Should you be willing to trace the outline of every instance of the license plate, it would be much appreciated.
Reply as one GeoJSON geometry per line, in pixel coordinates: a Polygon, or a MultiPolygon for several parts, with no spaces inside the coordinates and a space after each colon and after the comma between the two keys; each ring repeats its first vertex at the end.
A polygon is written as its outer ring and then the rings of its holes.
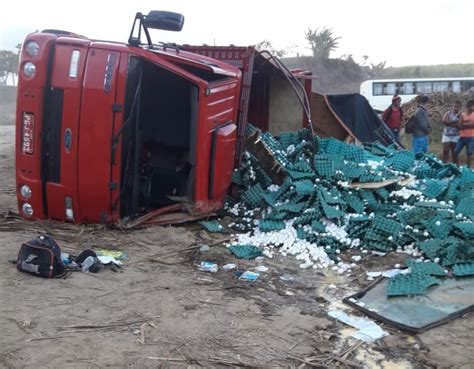
{"type": "Polygon", "coordinates": [[[34,129],[35,119],[34,114],[28,113],[24,113],[23,115],[22,140],[22,152],[25,154],[33,154],[34,150],[34,129]]]}

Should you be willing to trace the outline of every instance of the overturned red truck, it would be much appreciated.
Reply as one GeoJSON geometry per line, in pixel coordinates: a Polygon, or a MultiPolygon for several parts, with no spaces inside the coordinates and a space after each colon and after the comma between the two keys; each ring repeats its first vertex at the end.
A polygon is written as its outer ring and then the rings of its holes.
{"type": "Polygon", "coordinates": [[[179,45],[166,43],[152,44],[149,29],[180,31],[185,18],[176,12],[152,11],[148,15],[136,14],[128,43],[95,41],[65,31],[51,30],[29,34],[24,42],[21,54],[16,117],[16,173],[18,206],[21,215],[28,219],[52,219],[83,223],[144,222],[169,223],[195,219],[220,209],[230,188],[233,169],[239,165],[244,146],[244,133],[248,120],[261,129],[276,133],[284,129],[298,129],[309,121],[307,93],[311,92],[311,79],[302,71],[289,71],[270,55],[250,47],[219,47],[179,45]]]}

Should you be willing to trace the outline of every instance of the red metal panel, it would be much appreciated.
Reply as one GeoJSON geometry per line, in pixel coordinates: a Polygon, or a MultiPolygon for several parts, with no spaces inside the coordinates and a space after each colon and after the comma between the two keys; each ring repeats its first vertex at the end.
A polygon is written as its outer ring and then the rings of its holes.
{"type": "Polygon", "coordinates": [[[238,84],[237,79],[224,84],[210,88],[211,97],[208,99],[206,113],[207,124],[206,125],[208,129],[212,129],[229,121],[235,121],[237,116],[238,96],[236,93],[238,84]]]}
{"type": "Polygon", "coordinates": [[[250,97],[254,65],[255,51],[254,47],[224,46],[198,46],[184,45],[183,48],[188,51],[216,59],[241,69],[242,73],[242,86],[239,98],[239,113],[237,123],[238,128],[237,139],[237,147],[235,159],[235,167],[240,166],[241,156],[244,149],[244,142],[245,130],[248,120],[250,97]]]}
{"type": "MultiPolygon", "coordinates": [[[[111,222],[116,222],[120,220],[120,204],[119,200],[121,188],[120,189],[121,177],[121,163],[122,137],[121,135],[113,156],[115,157],[111,158],[112,163],[111,170],[111,183],[114,184],[113,188],[110,192],[111,222]]],[[[123,106],[125,99],[125,95],[129,55],[125,53],[121,55],[118,73],[116,95],[116,104],[120,104],[121,108],[119,111],[114,112],[113,129],[113,137],[117,136],[122,126],[124,118],[123,106]]]]}
{"type": "Polygon", "coordinates": [[[22,213],[21,208],[24,202],[29,202],[33,207],[34,211],[33,218],[44,219],[46,215],[43,208],[43,202],[42,198],[43,192],[41,178],[41,148],[40,144],[41,118],[43,103],[42,90],[37,88],[25,88],[20,85],[17,93],[23,95],[18,99],[16,125],[16,173],[17,191],[18,207],[21,215],[22,213]],[[23,115],[24,112],[34,114],[35,117],[34,130],[33,154],[22,153],[23,115]],[[32,197],[26,201],[21,197],[20,188],[24,185],[28,185],[32,191],[32,197]]]}
{"type": "Polygon", "coordinates": [[[65,220],[65,197],[70,197],[72,200],[74,216],[74,220],[80,220],[80,206],[78,196],[78,154],[79,132],[79,115],[81,104],[81,90],[87,53],[87,46],[80,43],[73,43],[64,45],[59,44],[56,46],[51,85],[55,88],[64,90],[63,111],[61,122],[60,177],[60,184],[48,183],[46,187],[47,191],[48,211],[48,216],[54,219],[65,220]],[[71,58],[74,51],[78,52],[77,69],[76,75],[72,78],[70,75],[71,58]],[[71,144],[70,148],[65,148],[65,140],[66,130],[71,140],[71,144]]]}
{"type": "Polygon", "coordinates": [[[115,102],[115,92],[120,56],[120,52],[90,48],[88,54],[83,86],[80,124],[78,182],[79,188],[79,200],[81,204],[81,222],[97,222],[110,219],[110,198],[109,189],[111,178],[111,151],[114,115],[112,107],[115,102]]]}
{"type": "Polygon", "coordinates": [[[229,124],[225,126],[217,128],[215,135],[215,141],[212,160],[213,164],[212,173],[215,173],[210,177],[212,188],[211,197],[216,200],[223,200],[231,182],[233,170],[233,164],[235,155],[237,131],[237,126],[234,124],[229,124]]]}
{"type": "Polygon", "coordinates": [[[16,172],[17,198],[20,215],[23,215],[21,208],[26,201],[33,206],[33,219],[42,219],[47,218],[43,206],[43,192],[41,178],[41,137],[43,105],[43,89],[46,83],[47,75],[47,68],[50,51],[54,44],[56,37],[52,35],[42,34],[32,34],[28,35],[23,45],[32,40],[36,41],[40,46],[38,55],[33,58],[27,54],[23,47],[21,54],[18,83],[16,118],[16,153],[15,157],[16,161],[16,172]],[[23,119],[24,113],[29,113],[34,115],[34,131],[33,154],[23,153],[22,149],[23,119]],[[22,71],[23,67],[26,62],[33,62],[36,66],[36,73],[34,78],[26,78],[22,71]],[[19,190],[22,185],[28,185],[32,191],[31,198],[27,200],[21,197],[19,190]]]}
{"type": "MultiPolygon", "coordinates": [[[[211,199],[209,197],[209,184],[212,138],[214,131],[218,126],[231,122],[236,122],[238,110],[238,99],[240,88],[240,80],[233,79],[213,85],[206,91],[209,91],[209,95],[202,93],[200,97],[200,107],[198,129],[197,134],[195,180],[194,198],[195,202],[195,211],[199,213],[213,211],[222,206],[223,201],[223,197],[211,199]]],[[[223,176],[219,166],[215,172],[215,176],[223,176]]],[[[226,187],[230,186],[231,181],[229,179],[226,187]]],[[[230,164],[233,166],[233,158],[230,164]]]]}
{"type": "Polygon", "coordinates": [[[78,209],[77,196],[75,196],[71,193],[71,189],[67,187],[60,184],[52,183],[48,182],[46,185],[46,192],[48,203],[48,217],[53,219],[62,220],[66,220],[65,211],[65,197],[68,196],[73,198],[74,220],[80,219],[78,217],[78,209]]]}

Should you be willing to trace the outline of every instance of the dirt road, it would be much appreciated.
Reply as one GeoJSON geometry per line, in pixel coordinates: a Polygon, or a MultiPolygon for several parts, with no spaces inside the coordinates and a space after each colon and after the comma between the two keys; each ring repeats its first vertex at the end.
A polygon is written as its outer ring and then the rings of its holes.
{"type": "MultiPolygon", "coordinates": [[[[320,367],[407,368],[470,368],[474,358],[472,343],[474,327],[474,314],[469,315],[417,336],[411,336],[383,326],[391,335],[370,344],[360,342],[351,337],[352,330],[327,316],[328,309],[335,307],[355,313],[340,303],[341,298],[362,288],[366,283],[365,272],[375,265],[379,268],[389,267],[405,257],[398,254],[372,260],[360,265],[352,276],[345,277],[299,269],[295,260],[278,256],[273,259],[238,261],[213,237],[193,225],[182,227],[155,227],[133,232],[110,231],[99,227],[76,226],[59,223],[42,223],[0,218],[0,368],[100,368],[285,367],[310,366],[305,358],[319,356],[320,367]],[[44,280],[19,273],[9,261],[15,258],[21,243],[36,236],[42,230],[49,230],[66,251],[77,254],[82,249],[104,247],[126,251],[129,256],[122,271],[103,270],[97,274],[73,273],[65,279],[44,280]],[[196,265],[202,260],[238,263],[240,268],[251,269],[260,264],[270,268],[254,283],[237,280],[232,272],[205,273],[198,270],[196,265]],[[218,244],[203,254],[191,247],[204,243],[218,244]],[[350,348],[350,354],[343,355],[350,348]]],[[[0,131],[0,214],[16,210],[13,153],[13,126],[1,126],[0,131]]]]}

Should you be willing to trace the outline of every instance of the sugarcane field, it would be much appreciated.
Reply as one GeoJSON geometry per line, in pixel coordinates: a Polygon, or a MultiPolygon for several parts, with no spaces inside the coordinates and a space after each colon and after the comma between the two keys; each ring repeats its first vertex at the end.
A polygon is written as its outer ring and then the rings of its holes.
{"type": "MultiPolygon", "coordinates": [[[[115,19],[105,18],[111,4],[107,1],[73,15],[65,3],[48,10],[31,1],[24,19],[6,19],[0,31],[0,101],[0,368],[267,368],[468,369],[474,366],[474,129],[474,56],[472,48],[461,53],[435,53],[443,40],[457,45],[456,31],[443,32],[434,24],[446,14],[467,12],[467,5],[438,0],[431,6],[403,1],[400,7],[423,13],[430,24],[422,48],[407,29],[390,29],[369,2],[284,6],[245,3],[231,18],[221,19],[225,9],[207,0],[198,7],[186,1],[181,4],[163,2],[161,10],[152,10],[155,4],[115,4],[115,19]],[[364,5],[379,29],[376,34],[349,16],[364,5]],[[390,38],[407,34],[411,41],[395,43],[390,38]],[[246,17],[244,27],[238,16],[246,17]]],[[[9,4],[6,13],[13,14],[19,5],[9,4]]],[[[403,16],[403,9],[393,9],[392,17],[403,16]]]]}

